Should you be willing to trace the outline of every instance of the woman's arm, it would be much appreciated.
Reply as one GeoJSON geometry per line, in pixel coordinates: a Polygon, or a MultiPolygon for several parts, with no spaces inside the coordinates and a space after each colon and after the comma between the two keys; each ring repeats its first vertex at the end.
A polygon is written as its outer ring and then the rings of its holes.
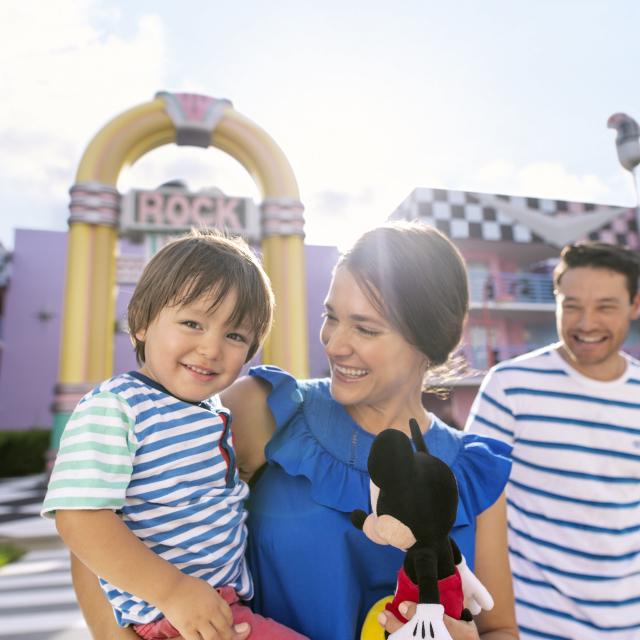
{"type": "Polygon", "coordinates": [[[239,379],[220,395],[223,405],[231,411],[232,420],[231,425],[234,445],[239,472],[242,479],[248,481],[253,475],[266,461],[264,449],[275,431],[275,422],[267,403],[267,398],[271,388],[267,382],[254,377],[247,376],[239,379]]]}
{"type": "Polygon", "coordinates": [[[508,556],[506,501],[504,494],[489,508],[478,516],[477,520],[475,573],[491,594],[495,604],[491,611],[483,611],[475,618],[482,640],[510,640],[519,638],[515,614],[511,571],[508,556]]]}
{"type": "Polygon", "coordinates": [[[140,637],[130,628],[122,628],[117,623],[110,605],[100,586],[97,577],[71,552],[71,571],[73,584],[77,599],[93,640],[135,640],[140,637]]]}

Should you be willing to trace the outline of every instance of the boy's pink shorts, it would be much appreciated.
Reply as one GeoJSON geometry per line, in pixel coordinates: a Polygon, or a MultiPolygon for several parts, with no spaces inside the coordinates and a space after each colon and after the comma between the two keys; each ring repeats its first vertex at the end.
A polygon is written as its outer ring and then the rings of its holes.
{"type": "MultiPolygon", "coordinates": [[[[309,640],[304,636],[299,634],[269,618],[265,618],[252,612],[250,608],[245,605],[241,604],[235,590],[231,587],[223,587],[216,589],[220,595],[230,606],[233,616],[234,626],[245,621],[251,626],[250,640],[309,640]]],[[[145,640],[164,640],[179,637],[179,633],[166,618],[161,618],[153,622],[132,626],[137,635],[145,640]]]]}

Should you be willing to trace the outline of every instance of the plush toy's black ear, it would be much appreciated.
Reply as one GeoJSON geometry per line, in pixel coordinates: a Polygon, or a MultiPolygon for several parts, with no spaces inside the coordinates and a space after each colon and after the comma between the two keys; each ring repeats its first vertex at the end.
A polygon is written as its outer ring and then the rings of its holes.
{"type": "Polygon", "coordinates": [[[408,483],[411,477],[413,450],[409,438],[401,431],[394,429],[386,429],[377,435],[373,442],[368,459],[368,470],[371,478],[376,485],[382,489],[388,490],[408,483]]]}
{"type": "Polygon", "coordinates": [[[365,521],[367,517],[367,515],[363,510],[357,509],[352,511],[350,515],[350,519],[353,525],[358,529],[362,530],[365,521]]]}
{"type": "Polygon", "coordinates": [[[412,437],[416,450],[421,452],[428,453],[428,449],[425,442],[421,432],[417,421],[413,417],[409,422],[410,430],[412,437]]]}

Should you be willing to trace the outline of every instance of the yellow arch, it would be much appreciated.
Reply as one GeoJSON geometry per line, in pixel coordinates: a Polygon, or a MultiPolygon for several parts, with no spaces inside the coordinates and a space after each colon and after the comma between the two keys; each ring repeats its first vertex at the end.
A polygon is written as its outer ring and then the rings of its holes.
{"type": "MultiPolygon", "coordinates": [[[[176,141],[176,127],[166,110],[166,100],[160,97],[150,102],[134,107],[115,118],[98,132],[87,148],[81,160],[76,177],[77,183],[96,182],[115,187],[120,173],[146,153],[160,146],[176,141]]],[[[290,165],[282,151],[267,133],[250,120],[228,106],[212,133],[210,144],[229,154],[241,163],[257,183],[264,198],[275,197],[288,197],[299,200],[298,186],[290,165]]]]}
{"type": "MultiPolygon", "coordinates": [[[[230,103],[201,96],[160,93],[151,101],[132,108],[116,117],[98,132],[88,146],[80,162],[74,186],[71,190],[70,221],[62,344],[59,381],[56,391],[54,430],[59,432],[80,394],[112,374],[113,326],[115,303],[115,260],[119,198],[116,187],[121,172],[151,150],[170,143],[212,145],[236,159],[253,177],[263,197],[263,215],[266,231],[262,243],[263,261],[272,281],[277,303],[274,327],[263,353],[263,361],[283,367],[299,378],[308,375],[307,331],[305,301],[302,218],[297,182],[287,158],[271,137],[250,120],[234,110],[230,103]],[[193,105],[200,115],[194,119],[189,108],[193,105]],[[202,109],[212,116],[203,124],[202,109]]],[[[54,444],[60,433],[54,434],[54,444]]]]}

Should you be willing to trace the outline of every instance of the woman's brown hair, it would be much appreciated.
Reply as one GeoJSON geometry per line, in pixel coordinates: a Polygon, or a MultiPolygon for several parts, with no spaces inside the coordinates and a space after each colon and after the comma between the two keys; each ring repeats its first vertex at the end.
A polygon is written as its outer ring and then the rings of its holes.
{"type": "Polygon", "coordinates": [[[395,222],[380,226],[363,234],[353,247],[340,258],[336,268],[345,267],[352,273],[379,312],[413,345],[426,356],[431,366],[443,365],[459,344],[468,310],[469,299],[467,276],[464,260],[455,246],[437,229],[418,222],[395,222]]]}

